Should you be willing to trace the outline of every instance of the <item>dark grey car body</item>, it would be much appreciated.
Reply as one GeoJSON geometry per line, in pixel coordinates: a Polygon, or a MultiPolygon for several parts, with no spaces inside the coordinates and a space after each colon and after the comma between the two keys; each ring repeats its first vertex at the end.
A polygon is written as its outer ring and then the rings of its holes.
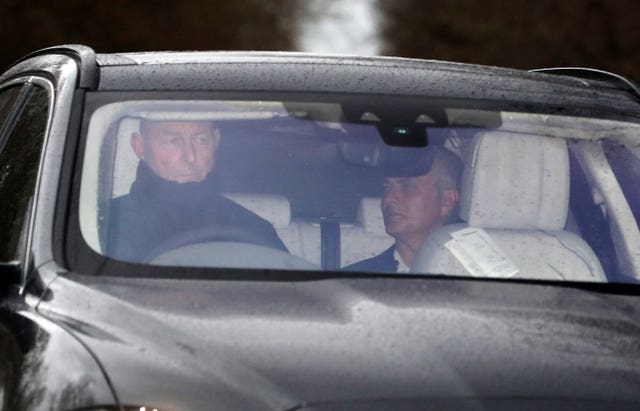
{"type": "Polygon", "coordinates": [[[274,53],[157,53],[128,55],[97,55],[82,46],[42,51],[16,64],[0,77],[0,89],[10,84],[38,84],[49,91],[50,104],[36,184],[22,236],[20,259],[3,264],[0,336],[3,410],[22,410],[143,406],[174,410],[341,409],[637,409],[640,405],[640,302],[636,285],[546,283],[542,281],[507,282],[498,280],[348,275],[329,272],[278,272],[274,270],[217,270],[207,277],[175,268],[175,277],[185,274],[186,279],[152,277],[149,267],[103,262],[111,270],[131,270],[116,276],[97,276],[72,269],[74,254],[68,232],[76,171],[75,154],[84,144],[79,139],[84,93],[91,90],[152,92],[157,90],[234,92],[313,93],[349,92],[358,95],[432,96],[497,102],[504,107],[532,107],[552,113],[600,113],[603,117],[640,119],[638,96],[616,83],[476,66],[405,59],[329,57],[274,53]]]}

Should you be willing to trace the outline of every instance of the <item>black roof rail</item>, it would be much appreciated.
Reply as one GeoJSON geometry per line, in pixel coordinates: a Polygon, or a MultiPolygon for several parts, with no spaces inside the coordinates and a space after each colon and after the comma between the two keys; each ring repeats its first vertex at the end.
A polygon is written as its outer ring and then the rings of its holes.
{"type": "Polygon", "coordinates": [[[86,89],[93,89],[97,86],[98,74],[98,67],[96,61],[96,54],[94,50],[88,46],[73,44],[63,45],[46,48],[30,53],[15,62],[12,66],[28,59],[42,55],[53,54],[62,54],[74,59],[78,63],[79,71],[78,87],[86,89]]]}
{"type": "Polygon", "coordinates": [[[640,98],[640,87],[631,80],[618,74],[598,69],[579,67],[555,67],[551,68],[544,68],[527,70],[530,72],[538,72],[570,76],[586,79],[594,79],[611,80],[613,79],[623,83],[629,87],[630,87],[637,97],[640,98]]]}

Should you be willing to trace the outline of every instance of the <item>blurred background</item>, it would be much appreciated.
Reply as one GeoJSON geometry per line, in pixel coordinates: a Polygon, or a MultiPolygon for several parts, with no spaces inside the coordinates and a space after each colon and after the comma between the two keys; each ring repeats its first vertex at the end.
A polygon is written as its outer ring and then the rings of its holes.
{"type": "Polygon", "coordinates": [[[434,59],[510,67],[523,69],[562,66],[588,66],[616,72],[640,82],[640,0],[302,0],[188,0],[182,1],[68,0],[50,1],[0,0],[0,66],[2,70],[28,52],[55,44],[84,43],[99,52],[160,50],[281,50],[370,55],[388,55],[434,59]]]}

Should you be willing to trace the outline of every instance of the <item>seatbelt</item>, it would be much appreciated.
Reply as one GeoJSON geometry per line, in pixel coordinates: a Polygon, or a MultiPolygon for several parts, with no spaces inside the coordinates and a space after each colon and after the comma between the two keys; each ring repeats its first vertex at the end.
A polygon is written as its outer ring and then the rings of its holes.
{"type": "Polygon", "coordinates": [[[340,267],[340,250],[341,246],[340,237],[340,226],[339,221],[323,220],[320,222],[321,244],[321,265],[323,270],[338,270],[340,267]]]}

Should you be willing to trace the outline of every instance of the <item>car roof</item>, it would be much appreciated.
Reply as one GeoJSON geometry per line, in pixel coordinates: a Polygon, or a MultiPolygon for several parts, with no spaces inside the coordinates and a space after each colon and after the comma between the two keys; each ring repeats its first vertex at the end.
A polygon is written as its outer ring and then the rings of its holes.
{"type": "Polygon", "coordinates": [[[561,110],[567,107],[575,107],[577,114],[600,115],[604,116],[622,114],[640,117],[637,95],[621,84],[613,81],[586,80],[573,77],[470,64],[392,57],[365,57],[283,52],[224,52],[163,52],[98,54],[96,59],[100,69],[99,90],[195,90],[341,93],[440,97],[454,99],[523,103],[547,107],[554,106],[561,110]]]}
{"type": "Polygon", "coordinates": [[[229,51],[177,51],[114,53],[96,53],[90,47],[78,45],[64,45],[41,50],[27,55],[10,69],[9,73],[27,69],[33,62],[54,54],[60,54],[74,58],[80,66],[81,77],[79,83],[81,88],[103,91],[223,91],[333,93],[348,93],[360,95],[380,95],[432,97],[471,102],[476,109],[480,102],[492,102],[513,110],[520,109],[619,119],[640,118],[640,98],[631,81],[621,81],[619,76],[601,76],[596,79],[591,75],[582,76],[579,69],[562,73],[558,70],[548,73],[470,64],[397,57],[368,57],[287,52],[229,51]]]}

